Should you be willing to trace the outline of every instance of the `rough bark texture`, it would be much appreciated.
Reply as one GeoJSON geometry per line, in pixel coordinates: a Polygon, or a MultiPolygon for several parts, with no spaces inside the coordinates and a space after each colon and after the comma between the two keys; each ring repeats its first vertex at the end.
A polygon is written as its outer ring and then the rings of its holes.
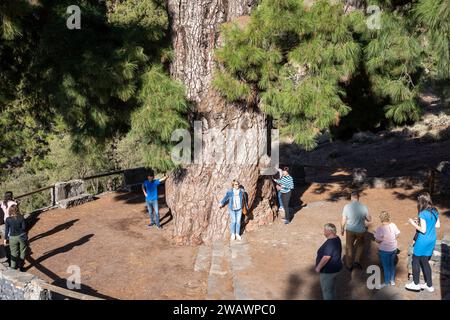
{"type": "Polygon", "coordinates": [[[175,226],[174,234],[176,242],[180,244],[198,244],[218,239],[223,239],[229,235],[228,229],[229,217],[227,208],[219,209],[219,202],[230,187],[232,179],[238,179],[245,188],[249,196],[249,202],[252,207],[250,217],[252,218],[246,227],[247,231],[272,221],[275,216],[273,197],[274,193],[273,184],[268,177],[260,177],[259,172],[261,164],[258,158],[258,150],[264,142],[264,135],[263,131],[266,127],[266,117],[256,107],[243,104],[231,104],[225,101],[210,86],[215,66],[213,51],[220,43],[219,33],[221,24],[250,13],[252,7],[256,4],[256,0],[167,0],[171,22],[174,51],[174,58],[171,68],[172,76],[185,84],[188,98],[197,106],[194,118],[202,121],[203,143],[202,150],[204,163],[187,166],[172,175],[166,182],[167,203],[174,217],[175,226]],[[213,160],[216,152],[225,151],[225,145],[207,135],[217,129],[223,133],[226,141],[238,141],[245,146],[246,152],[238,156],[237,165],[213,160]],[[256,130],[258,138],[252,141],[244,141],[225,129],[256,130]],[[255,158],[259,161],[250,160],[255,158]]]}

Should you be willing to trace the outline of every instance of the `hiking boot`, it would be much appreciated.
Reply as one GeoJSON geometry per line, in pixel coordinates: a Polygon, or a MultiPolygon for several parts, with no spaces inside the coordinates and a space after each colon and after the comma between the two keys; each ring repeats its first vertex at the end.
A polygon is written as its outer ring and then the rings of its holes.
{"type": "Polygon", "coordinates": [[[418,293],[421,289],[421,286],[418,284],[414,284],[416,283],[413,282],[409,283],[405,285],[405,289],[412,291],[417,291],[418,293]]]}

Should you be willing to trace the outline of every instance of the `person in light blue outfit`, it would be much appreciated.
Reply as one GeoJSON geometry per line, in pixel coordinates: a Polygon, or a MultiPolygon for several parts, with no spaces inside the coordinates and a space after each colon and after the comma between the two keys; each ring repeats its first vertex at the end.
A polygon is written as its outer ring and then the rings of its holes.
{"type": "Polygon", "coordinates": [[[437,209],[433,206],[430,195],[428,193],[424,193],[418,196],[418,203],[419,219],[409,219],[410,224],[416,229],[417,235],[413,248],[412,266],[413,278],[413,282],[406,284],[404,288],[414,291],[426,290],[429,292],[434,292],[434,288],[432,285],[432,271],[429,262],[436,244],[437,235],[436,234],[436,228],[440,228],[440,224],[439,215],[437,209]],[[424,275],[425,284],[420,284],[420,270],[421,268],[424,275]]]}
{"type": "Polygon", "coordinates": [[[242,210],[245,206],[245,209],[249,210],[248,206],[247,195],[244,189],[237,180],[232,180],[232,188],[226,192],[226,194],[219,204],[222,209],[228,201],[228,210],[231,218],[230,227],[231,240],[241,240],[240,232],[242,215],[242,210]]]}
{"type": "Polygon", "coordinates": [[[160,224],[159,214],[158,199],[158,192],[157,187],[168,177],[164,177],[160,179],[154,179],[153,173],[149,173],[147,177],[142,186],[142,189],[146,199],[146,203],[148,211],[150,218],[150,222],[149,227],[156,225],[158,229],[162,229],[162,226],[160,224]]]}

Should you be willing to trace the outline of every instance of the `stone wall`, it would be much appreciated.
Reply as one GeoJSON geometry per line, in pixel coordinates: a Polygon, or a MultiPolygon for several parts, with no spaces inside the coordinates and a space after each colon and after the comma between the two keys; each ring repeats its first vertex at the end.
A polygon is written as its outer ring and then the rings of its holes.
{"type": "Polygon", "coordinates": [[[59,182],[55,184],[55,192],[54,196],[55,198],[53,202],[58,203],[62,200],[78,196],[85,193],[85,185],[83,180],[79,179],[75,180],[73,180],[65,182],[59,182]]]}
{"type": "Polygon", "coordinates": [[[0,265],[0,300],[51,300],[51,295],[49,291],[40,287],[44,282],[35,276],[28,273],[20,272],[16,270],[8,268],[1,264],[0,265]]]}
{"type": "Polygon", "coordinates": [[[94,196],[86,192],[85,183],[82,179],[78,179],[65,182],[59,182],[55,184],[55,189],[53,202],[60,207],[65,209],[70,207],[75,206],[94,200],[94,196]]]}
{"type": "Polygon", "coordinates": [[[450,196],[450,161],[442,161],[437,167],[436,169],[438,173],[436,178],[435,185],[436,189],[435,191],[441,195],[450,196]]]}

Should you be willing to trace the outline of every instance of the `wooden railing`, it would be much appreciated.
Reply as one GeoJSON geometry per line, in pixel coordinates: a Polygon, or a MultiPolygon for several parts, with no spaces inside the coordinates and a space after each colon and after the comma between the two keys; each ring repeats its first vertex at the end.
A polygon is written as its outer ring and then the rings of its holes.
{"type": "MultiPolygon", "coordinates": [[[[37,189],[14,197],[16,200],[20,200],[33,195],[49,190],[52,192],[51,197],[52,200],[50,205],[45,208],[50,208],[56,206],[55,199],[55,185],[50,185],[52,186],[48,186],[37,189]]],[[[85,181],[104,177],[114,175],[123,174],[125,170],[117,170],[109,172],[93,175],[83,177],[80,179],[85,181]]]]}
{"type": "Polygon", "coordinates": [[[64,297],[66,297],[78,300],[104,300],[104,299],[88,295],[60,287],[43,282],[39,284],[41,288],[58,294],[64,297]]]}

